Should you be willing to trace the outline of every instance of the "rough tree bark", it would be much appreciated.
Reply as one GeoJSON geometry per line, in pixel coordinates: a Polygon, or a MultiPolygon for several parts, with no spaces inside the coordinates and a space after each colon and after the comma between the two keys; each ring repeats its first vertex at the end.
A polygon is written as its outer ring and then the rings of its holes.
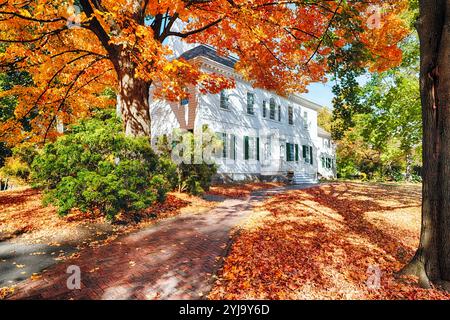
{"type": "Polygon", "coordinates": [[[134,76],[134,65],[127,56],[123,54],[119,54],[117,71],[119,83],[118,102],[120,112],[124,126],[124,131],[127,136],[150,136],[150,130],[151,122],[149,108],[149,94],[150,82],[139,79],[134,76]]]}
{"type": "Polygon", "coordinates": [[[450,47],[450,0],[420,0],[420,14],[417,25],[420,41],[420,53],[421,57],[420,70],[420,85],[423,121],[423,160],[422,221],[420,243],[415,255],[411,261],[401,272],[405,274],[413,274],[419,276],[419,284],[423,287],[429,288],[433,284],[441,285],[446,289],[450,289],[450,145],[450,47]]]}

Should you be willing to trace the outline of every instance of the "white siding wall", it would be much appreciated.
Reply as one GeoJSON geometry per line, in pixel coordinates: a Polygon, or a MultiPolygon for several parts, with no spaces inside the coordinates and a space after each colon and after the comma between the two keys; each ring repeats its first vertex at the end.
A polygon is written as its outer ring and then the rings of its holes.
{"type": "Polygon", "coordinates": [[[288,99],[281,97],[267,91],[253,88],[246,82],[238,80],[234,89],[226,90],[229,97],[229,110],[220,109],[220,94],[210,94],[200,95],[198,99],[198,111],[195,128],[201,128],[203,124],[207,124],[212,131],[237,135],[237,145],[236,160],[222,159],[218,160],[219,165],[219,173],[240,174],[264,174],[269,175],[281,173],[288,171],[306,171],[312,173],[317,172],[317,154],[314,149],[313,165],[305,163],[302,156],[302,145],[314,146],[313,137],[317,137],[317,112],[288,99]],[[244,160],[244,136],[260,137],[260,161],[244,160]],[[299,144],[299,161],[286,162],[279,159],[286,159],[285,143],[299,144]],[[247,92],[255,93],[254,115],[247,114],[247,92]],[[272,159],[266,162],[264,158],[267,136],[271,136],[271,149],[272,159]],[[269,103],[271,98],[275,98],[276,110],[275,120],[270,119],[270,107],[269,103]],[[288,106],[292,106],[294,115],[294,125],[288,124],[288,106]],[[308,113],[308,129],[304,129],[304,112],[308,113]],[[263,101],[266,101],[267,116],[263,119],[263,101]],[[278,105],[281,105],[281,121],[278,120],[278,105]]]}
{"type": "Polygon", "coordinates": [[[152,136],[154,143],[156,138],[164,134],[170,135],[175,128],[192,129],[200,133],[203,125],[207,125],[212,131],[236,135],[236,160],[224,159],[217,159],[219,173],[232,174],[234,179],[244,178],[246,174],[256,174],[269,175],[284,174],[288,171],[303,172],[314,174],[318,172],[325,176],[335,174],[323,170],[320,159],[323,152],[334,155],[334,150],[324,150],[322,139],[317,136],[317,107],[307,107],[310,103],[299,98],[285,98],[264,90],[254,88],[248,83],[236,78],[236,88],[228,90],[229,100],[229,110],[220,109],[220,94],[199,94],[197,88],[190,88],[189,107],[182,107],[177,103],[170,103],[166,101],[150,99],[150,107],[152,122],[152,136]],[[244,160],[244,136],[259,137],[259,160],[244,160]],[[286,143],[298,144],[299,162],[295,161],[295,148],[294,151],[294,161],[286,162],[286,143]],[[303,158],[302,145],[313,146],[313,164],[306,163],[303,158]],[[254,106],[254,115],[247,114],[247,92],[255,93],[254,106]],[[275,100],[276,109],[275,120],[270,119],[270,98],[275,100]],[[293,106],[294,122],[293,126],[288,123],[288,106],[293,106]],[[269,136],[271,141],[270,158],[266,159],[267,152],[266,147],[269,136]],[[263,101],[266,101],[267,113],[263,119],[263,101]],[[281,105],[281,121],[278,120],[278,105],[281,105]],[[307,115],[308,128],[305,130],[305,111],[307,115]]]}

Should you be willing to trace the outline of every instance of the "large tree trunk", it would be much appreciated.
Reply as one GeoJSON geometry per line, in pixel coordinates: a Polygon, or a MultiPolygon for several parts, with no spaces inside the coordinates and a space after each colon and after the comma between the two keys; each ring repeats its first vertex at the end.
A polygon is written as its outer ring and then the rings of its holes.
{"type": "Polygon", "coordinates": [[[119,55],[117,64],[118,66],[117,71],[119,83],[118,108],[124,124],[124,131],[127,136],[150,136],[151,122],[149,108],[149,90],[150,82],[135,78],[134,70],[135,66],[124,52],[119,55]]]}
{"type": "Polygon", "coordinates": [[[420,285],[424,287],[430,287],[432,283],[442,285],[448,289],[450,281],[450,112],[449,108],[450,82],[450,0],[420,0],[420,16],[417,25],[420,41],[421,64],[420,69],[420,83],[423,123],[423,182],[422,221],[420,242],[419,247],[413,259],[402,271],[403,273],[414,274],[418,276],[420,285]]]}

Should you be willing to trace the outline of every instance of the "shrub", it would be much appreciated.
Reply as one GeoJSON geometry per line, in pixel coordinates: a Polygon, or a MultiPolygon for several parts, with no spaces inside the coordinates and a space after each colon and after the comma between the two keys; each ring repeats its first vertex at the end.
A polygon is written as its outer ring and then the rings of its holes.
{"type": "MultiPolygon", "coordinates": [[[[213,164],[208,164],[204,162],[195,164],[182,162],[181,164],[177,165],[173,162],[171,156],[173,148],[179,140],[171,142],[168,137],[164,135],[159,138],[157,146],[161,156],[160,167],[161,172],[165,172],[172,188],[176,188],[180,191],[185,191],[194,195],[199,195],[209,190],[212,178],[217,172],[217,165],[213,164]]],[[[188,142],[186,143],[194,147],[194,137],[192,133],[187,132],[182,135],[182,139],[188,142]]],[[[218,142],[213,134],[209,133],[209,136],[214,136],[212,143],[217,144],[218,142]]],[[[191,162],[195,162],[193,160],[194,153],[191,149],[191,162]]],[[[176,132],[175,135],[179,135],[176,132]]]]}
{"type": "Polygon", "coordinates": [[[169,187],[166,179],[158,170],[158,158],[150,146],[149,139],[144,137],[138,138],[126,137],[122,132],[122,125],[112,112],[101,111],[93,118],[71,126],[65,135],[46,145],[40,155],[35,158],[32,165],[32,177],[35,185],[43,187],[45,192],[44,203],[51,203],[57,206],[59,215],[65,215],[73,208],[77,208],[84,212],[99,210],[110,219],[120,212],[133,213],[141,210],[149,206],[155,201],[164,201],[166,193],[169,187]]]}
{"type": "Polygon", "coordinates": [[[24,144],[17,146],[12,149],[12,156],[8,157],[4,160],[4,165],[0,171],[0,176],[7,178],[11,178],[17,182],[21,183],[25,183],[29,182],[31,170],[30,166],[33,161],[34,157],[37,155],[37,151],[36,147],[30,144],[24,143],[24,144]]]}

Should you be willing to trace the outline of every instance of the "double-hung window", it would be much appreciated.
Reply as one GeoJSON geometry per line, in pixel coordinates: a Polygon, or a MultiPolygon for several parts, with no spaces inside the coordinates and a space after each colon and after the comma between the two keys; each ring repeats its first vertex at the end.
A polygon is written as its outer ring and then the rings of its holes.
{"type": "Polygon", "coordinates": [[[313,150],[312,146],[304,145],[302,146],[303,156],[305,163],[313,164],[313,150]]]}
{"type": "Polygon", "coordinates": [[[276,108],[275,102],[274,98],[270,98],[270,115],[269,115],[271,120],[275,120],[276,108]]]}
{"type": "Polygon", "coordinates": [[[296,145],[290,143],[286,143],[286,161],[290,162],[294,161],[295,157],[295,147],[296,145]]]}
{"type": "Polygon", "coordinates": [[[254,93],[250,92],[247,92],[247,114],[255,115],[254,114],[254,103],[255,97],[254,93]]]}
{"type": "Polygon", "coordinates": [[[229,97],[227,92],[225,91],[227,90],[222,90],[220,93],[220,108],[228,110],[229,108],[229,97]]]}
{"type": "Polygon", "coordinates": [[[254,137],[244,136],[244,160],[258,160],[259,162],[259,137],[254,137]]]}
{"type": "Polygon", "coordinates": [[[294,123],[293,108],[292,106],[288,106],[288,123],[291,125],[295,124],[294,123]]]}
{"type": "Polygon", "coordinates": [[[236,158],[236,136],[233,134],[221,133],[217,133],[217,138],[221,141],[222,147],[221,154],[217,155],[220,157],[224,159],[230,159],[235,160],[236,158]]]}

